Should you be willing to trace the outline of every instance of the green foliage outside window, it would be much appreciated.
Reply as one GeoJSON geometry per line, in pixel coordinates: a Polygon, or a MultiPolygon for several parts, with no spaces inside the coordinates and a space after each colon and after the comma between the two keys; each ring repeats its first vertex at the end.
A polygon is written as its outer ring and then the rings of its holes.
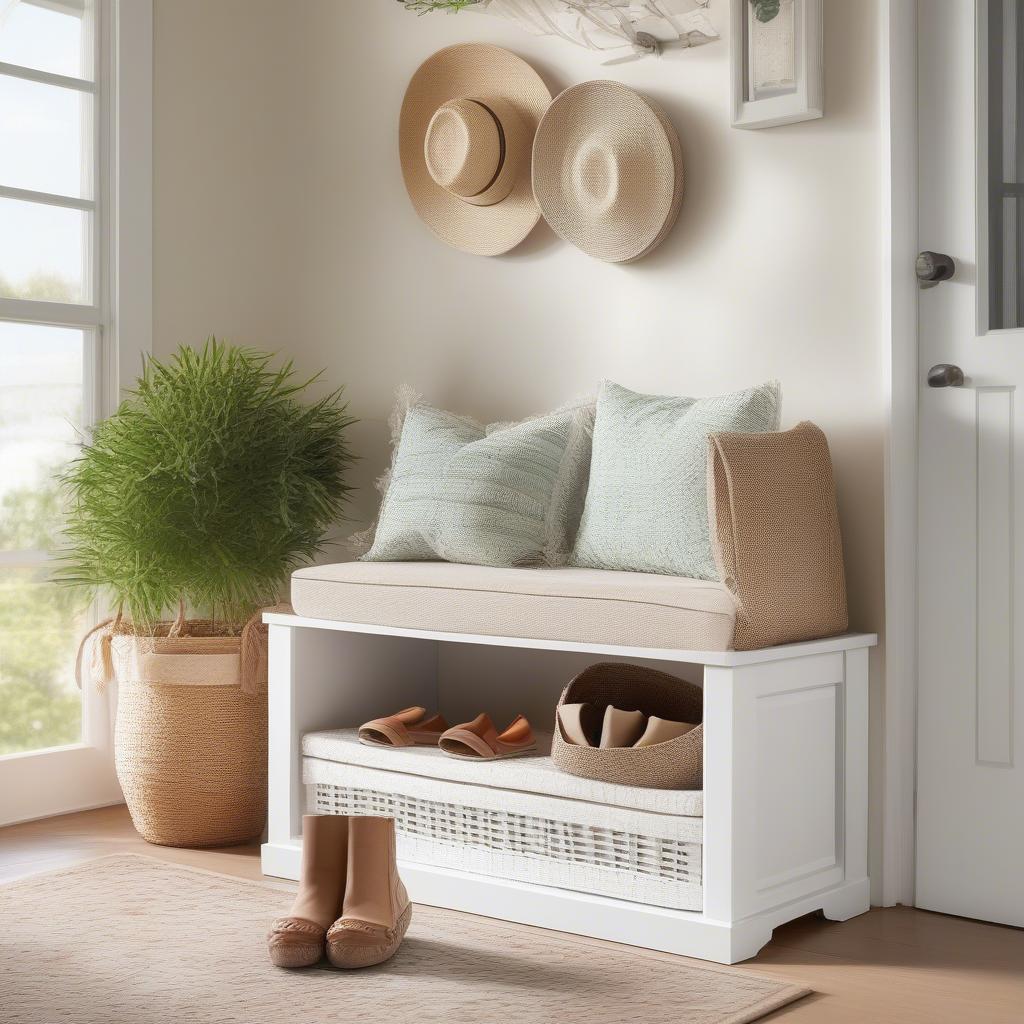
{"type": "MultiPolygon", "coordinates": [[[[84,624],[83,600],[50,584],[47,571],[16,568],[0,573],[0,756],[74,743],[81,739],[81,700],[71,681],[71,668],[79,632],[84,624]]],[[[9,489],[0,496],[0,551],[53,551],[62,526],[62,506],[57,479],[64,466],[54,465],[33,484],[9,489]]],[[[0,295],[14,298],[59,301],[78,301],[77,288],[69,281],[53,273],[36,272],[16,286],[0,277],[0,295]]]]}
{"type": "Polygon", "coordinates": [[[16,287],[0,276],[0,296],[23,299],[69,302],[81,301],[79,290],[72,282],[58,274],[44,271],[37,271],[30,275],[16,287]]]}
{"type": "MultiPolygon", "coordinates": [[[[69,670],[82,620],[81,600],[45,581],[45,574],[24,570],[12,570],[0,578],[0,755],[78,742],[81,732],[81,704],[78,692],[69,688],[69,670]]],[[[0,501],[0,550],[49,549],[60,526],[60,501],[55,479],[46,484],[9,491],[0,501]]]]}

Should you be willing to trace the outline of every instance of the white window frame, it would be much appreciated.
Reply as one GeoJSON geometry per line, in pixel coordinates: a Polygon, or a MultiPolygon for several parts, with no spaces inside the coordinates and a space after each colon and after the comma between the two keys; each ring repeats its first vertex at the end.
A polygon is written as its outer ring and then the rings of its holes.
{"type": "MultiPolygon", "coordinates": [[[[94,0],[97,58],[93,83],[0,63],[2,72],[21,78],[78,89],[94,95],[96,188],[92,200],[71,199],[0,186],[0,196],[94,211],[91,263],[95,277],[94,303],[78,304],[0,298],[0,320],[83,328],[95,332],[94,357],[86,359],[83,408],[87,422],[108,414],[116,407],[120,391],[138,376],[143,355],[152,350],[152,0],[94,0]]],[[[112,701],[110,695],[87,687],[83,694],[81,743],[0,757],[0,825],[123,802],[113,769],[112,701]]]]}

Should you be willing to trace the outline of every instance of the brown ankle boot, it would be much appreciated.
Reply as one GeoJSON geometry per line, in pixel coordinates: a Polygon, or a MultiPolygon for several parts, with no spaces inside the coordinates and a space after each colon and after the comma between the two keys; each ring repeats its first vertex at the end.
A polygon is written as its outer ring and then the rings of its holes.
{"type": "Polygon", "coordinates": [[[327,935],[327,953],[331,963],[340,968],[356,968],[374,965],[389,959],[397,951],[411,920],[412,906],[397,871],[394,820],[390,818],[350,817],[347,879],[340,918],[331,927],[327,935]]]}
{"type": "Polygon", "coordinates": [[[270,958],[277,967],[301,967],[314,965],[322,958],[327,929],[337,916],[342,903],[346,878],[348,818],[343,816],[323,815],[305,815],[303,819],[303,847],[300,886],[289,915],[273,922],[268,938],[270,958]]]}

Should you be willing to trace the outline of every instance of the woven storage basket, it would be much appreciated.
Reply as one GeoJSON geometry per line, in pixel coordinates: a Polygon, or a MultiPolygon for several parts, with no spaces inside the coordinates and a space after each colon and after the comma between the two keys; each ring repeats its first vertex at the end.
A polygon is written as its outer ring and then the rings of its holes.
{"type": "MultiPolygon", "coordinates": [[[[148,842],[168,846],[207,847],[240,843],[261,835],[266,814],[267,750],[267,698],[261,670],[255,687],[241,687],[241,637],[210,636],[210,623],[190,621],[185,636],[167,636],[169,623],[158,628],[156,636],[113,635],[110,642],[113,665],[119,688],[115,743],[115,767],[135,828],[148,842]]],[[[265,632],[259,630],[260,664],[265,665],[265,632]]]]}
{"type": "Polygon", "coordinates": [[[513,762],[494,764],[495,776],[486,784],[468,784],[404,771],[405,767],[429,771],[430,752],[420,751],[404,757],[399,750],[394,771],[303,757],[303,779],[307,787],[307,813],[394,817],[400,858],[404,861],[684,910],[702,910],[702,818],[641,809],[583,799],[562,798],[503,786],[504,769],[513,762]]]}
{"type": "MultiPolygon", "coordinates": [[[[581,746],[567,742],[556,715],[551,755],[553,762],[562,770],[577,776],[613,783],[663,789],[702,789],[703,729],[701,724],[681,737],[648,747],[603,749],[581,746]]],[[[703,695],[699,687],[671,675],[637,665],[610,663],[598,663],[582,671],[563,690],[559,703],[592,703],[602,710],[609,705],[628,711],[638,711],[673,721],[702,723],[703,695]]]]}

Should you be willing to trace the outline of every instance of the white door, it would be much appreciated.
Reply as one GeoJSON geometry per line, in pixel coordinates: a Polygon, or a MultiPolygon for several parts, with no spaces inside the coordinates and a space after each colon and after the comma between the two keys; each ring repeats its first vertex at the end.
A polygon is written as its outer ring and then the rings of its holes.
{"type": "MultiPolygon", "coordinates": [[[[916,903],[923,908],[1024,927],[1024,536],[1024,44],[1024,0],[923,0],[919,5],[919,248],[954,258],[953,277],[920,290],[919,673],[916,903]]],[[[946,273],[943,259],[931,260],[935,277],[946,273]]]]}

